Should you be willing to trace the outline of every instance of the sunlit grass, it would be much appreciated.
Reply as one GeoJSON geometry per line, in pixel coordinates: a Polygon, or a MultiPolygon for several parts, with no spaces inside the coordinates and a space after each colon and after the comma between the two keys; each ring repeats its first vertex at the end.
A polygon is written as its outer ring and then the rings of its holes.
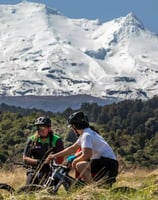
{"type": "MultiPolygon", "coordinates": [[[[153,171],[148,171],[141,169],[136,169],[126,172],[121,172],[117,178],[117,182],[113,185],[112,189],[107,189],[104,185],[99,187],[95,184],[90,185],[78,190],[74,190],[70,193],[68,193],[61,187],[57,195],[49,195],[46,191],[42,191],[31,194],[16,194],[11,196],[3,193],[5,196],[4,200],[56,200],[60,199],[71,200],[104,200],[102,199],[109,200],[158,200],[158,169],[153,171]],[[116,191],[112,190],[119,187],[126,187],[130,190],[124,190],[116,191]]],[[[9,184],[16,189],[25,184],[25,169],[19,168],[12,171],[7,171],[0,169],[0,183],[4,182],[9,184]]],[[[3,198],[0,195],[0,200],[3,198]]]]}
{"type": "Polygon", "coordinates": [[[16,188],[20,186],[25,184],[25,180],[26,176],[25,174],[26,170],[22,168],[14,168],[16,169],[8,170],[0,169],[0,183],[3,183],[1,182],[9,184],[14,187],[16,188]]]}

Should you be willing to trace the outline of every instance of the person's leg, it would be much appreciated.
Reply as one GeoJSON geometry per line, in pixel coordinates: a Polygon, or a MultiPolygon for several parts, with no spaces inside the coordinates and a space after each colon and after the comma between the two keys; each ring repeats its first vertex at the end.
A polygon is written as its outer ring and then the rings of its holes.
{"type": "Polygon", "coordinates": [[[99,158],[101,159],[96,159],[91,161],[91,172],[92,174],[96,174],[94,178],[95,181],[97,181],[101,179],[104,179],[105,183],[113,185],[112,184],[116,181],[116,177],[118,173],[118,162],[112,159],[106,158],[99,158]]]}
{"type": "Polygon", "coordinates": [[[105,163],[104,160],[100,158],[101,159],[95,159],[91,161],[91,174],[95,175],[94,176],[94,181],[98,181],[104,178],[105,179],[107,179],[109,171],[108,172],[106,165],[105,167],[105,163]]]}
{"type": "Polygon", "coordinates": [[[115,160],[110,159],[108,163],[109,174],[108,178],[107,183],[112,185],[112,184],[116,182],[116,178],[118,174],[118,168],[119,166],[117,161],[115,160]]]}
{"type": "Polygon", "coordinates": [[[35,170],[32,169],[28,170],[26,176],[27,174],[26,185],[34,184],[38,184],[39,182],[39,180],[37,174],[35,174],[35,170]]]}
{"type": "Polygon", "coordinates": [[[35,180],[33,180],[34,174],[35,173],[34,170],[28,170],[27,175],[26,181],[26,185],[34,184],[35,180]]]}
{"type": "Polygon", "coordinates": [[[26,185],[27,185],[31,184],[33,175],[34,174],[31,173],[27,174],[26,183],[26,185]]]}
{"type": "Polygon", "coordinates": [[[79,177],[79,178],[83,178],[86,183],[90,184],[94,181],[93,180],[91,173],[90,164],[88,161],[80,161],[82,162],[78,162],[76,165],[76,169],[79,174],[80,174],[79,177]]]}

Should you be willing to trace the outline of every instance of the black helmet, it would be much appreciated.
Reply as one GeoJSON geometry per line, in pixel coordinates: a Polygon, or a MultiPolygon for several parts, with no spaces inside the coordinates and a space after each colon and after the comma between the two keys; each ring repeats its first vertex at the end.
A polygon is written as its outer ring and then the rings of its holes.
{"type": "Polygon", "coordinates": [[[86,116],[83,112],[79,111],[80,112],[76,112],[70,115],[68,119],[68,125],[69,127],[74,124],[77,129],[83,129],[89,127],[89,123],[87,115],[86,116]]]}
{"type": "Polygon", "coordinates": [[[49,127],[51,127],[51,119],[49,117],[45,116],[40,116],[42,117],[37,118],[34,124],[37,126],[43,125],[49,127]]]}

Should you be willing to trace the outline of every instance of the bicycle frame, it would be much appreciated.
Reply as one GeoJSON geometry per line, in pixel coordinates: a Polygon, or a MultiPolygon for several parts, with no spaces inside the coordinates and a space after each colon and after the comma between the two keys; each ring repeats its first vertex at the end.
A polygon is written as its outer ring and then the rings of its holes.
{"type": "Polygon", "coordinates": [[[65,190],[67,191],[71,191],[70,190],[72,186],[77,184],[79,187],[79,185],[81,186],[85,185],[85,183],[76,179],[73,177],[69,175],[70,168],[64,165],[59,165],[55,163],[54,163],[51,165],[53,169],[52,172],[52,173],[49,177],[44,185],[45,188],[49,188],[50,186],[51,190],[52,188],[52,193],[56,193],[61,185],[63,185],[65,190]],[[56,185],[55,182],[55,181],[57,181],[56,185]],[[51,187],[53,184],[53,187],[51,188],[51,187]]]}

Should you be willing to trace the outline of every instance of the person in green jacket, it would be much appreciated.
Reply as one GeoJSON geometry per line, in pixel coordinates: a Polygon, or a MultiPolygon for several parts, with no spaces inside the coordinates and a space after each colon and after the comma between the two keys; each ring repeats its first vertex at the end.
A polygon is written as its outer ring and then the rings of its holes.
{"type": "MultiPolygon", "coordinates": [[[[23,156],[23,160],[25,164],[30,165],[30,169],[27,172],[27,177],[26,184],[39,184],[43,172],[49,172],[48,168],[44,170],[44,166],[40,171],[40,176],[39,173],[33,181],[33,178],[34,174],[37,168],[44,160],[48,153],[49,152],[55,153],[59,152],[64,149],[64,145],[62,139],[57,135],[53,133],[51,125],[51,120],[49,117],[45,116],[40,116],[42,117],[37,118],[34,124],[35,125],[37,130],[35,134],[30,137],[29,138],[24,149],[23,156]]],[[[57,164],[61,164],[63,162],[64,158],[65,157],[59,157],[55,160],[57,164]]]]}

